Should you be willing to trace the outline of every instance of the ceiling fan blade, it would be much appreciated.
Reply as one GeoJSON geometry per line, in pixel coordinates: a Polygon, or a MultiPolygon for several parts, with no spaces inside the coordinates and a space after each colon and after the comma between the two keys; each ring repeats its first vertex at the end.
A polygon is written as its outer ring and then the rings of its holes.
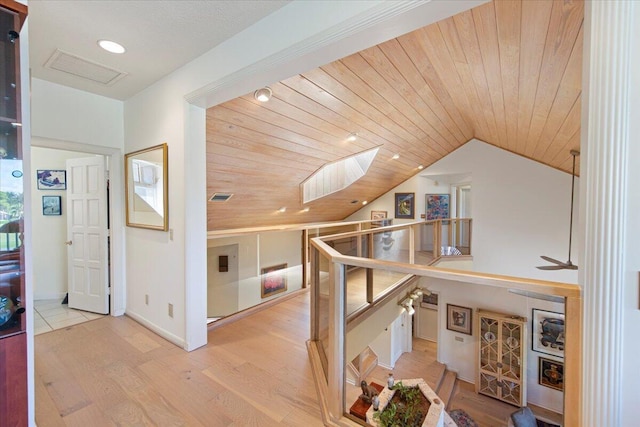
{"type": "Polygon", "coordinates": [[[552,258],[547,256],[542,255],[541,258],[549,262],[560,265],[566,265],[566,263],[552,258]]]}
{"type": "Polygon", "coordinates": [[[578,266],[571,263],[571,261],[565,262],[567,263],[562,263],[558,261],[548,257],[542,257],[558,265],[542,266],[537,266],[538,269],[545,270],[562,270],[560,269],[577,270],[578,266]]]}
{"type": "Polygon", "coordinates": [[[561,270],[566,268],[565,266],[561,265],[550,265],[548,266],[537,266],[536,268],[540,269],[541,270],[561,270]]]}

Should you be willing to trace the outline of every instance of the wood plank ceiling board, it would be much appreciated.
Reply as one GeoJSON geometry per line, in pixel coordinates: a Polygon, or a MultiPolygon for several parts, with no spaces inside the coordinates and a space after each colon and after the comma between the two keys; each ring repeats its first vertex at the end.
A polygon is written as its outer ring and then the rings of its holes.
{"type": "Polygon", "coordinates": [[[567,172],[571,170],[571,149],[580,149],[581,80],[584,6],[582,1],[537,1],[501,0],[491,2],[315,69],[270,85],[274,95],[268,103],[258,103],[251,93],[207,110],[207,179],[208,197],[217,192],[234,193],[228,202],[208,204],[208,230],[216,230],[254,226],[341,220],[362,207],[362,200],[372,201],[419,172],[418,165],[428,166],[474,138],[567,172]],[[347,188],[305,205],[301,203],[300,184],[324,165],[376,147],[380,150],[365,176],[347,188]],[[346,140],[350,133],[357,133],[357,141],[346,140]],[[276,212],[280,207],[288,207],[285,213],[276,212]],[[391,159],[398,152],[400,159],[391,159]]]}

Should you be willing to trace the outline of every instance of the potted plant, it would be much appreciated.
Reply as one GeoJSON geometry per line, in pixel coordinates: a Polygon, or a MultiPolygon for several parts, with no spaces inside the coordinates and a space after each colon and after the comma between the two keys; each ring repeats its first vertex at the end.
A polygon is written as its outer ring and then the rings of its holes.
{"type": "Polygon", "coordinates": [[[394,394],[385,408],[381,411],[375,412],[374,416],[380,427],[418,427],[422,425],[430,407],[430,403],[420,390],[418,386],[409,387],[403,385],[401,381],[393,385],[394,394]]]}

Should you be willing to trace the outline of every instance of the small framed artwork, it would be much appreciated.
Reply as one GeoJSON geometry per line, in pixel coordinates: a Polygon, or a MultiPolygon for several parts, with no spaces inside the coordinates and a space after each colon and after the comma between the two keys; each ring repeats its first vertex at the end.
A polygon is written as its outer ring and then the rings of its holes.
{"type": "Polygon", "coordinates": [[[386,219],[387,217],[387,211],[373,211],[372,209],[371,214],[371,220],[377,221],[379,220],[386,219]]]}
{"type": "Polygon", "coordinates": [[[44,170],[37,170],[37,190],[66,190],[66,170],[50,170],[46,169],[44,170]]]}
{"type": "Polygon", "coordinates": [[[261,297],[266,298],[272,295],[287,291],[287,277],[286,275],[287,263],[266,267],[261,269],[261,297]]]}
{"type": "Polygon", "coordinates": [[[562,358],[564,357],[565,329],[565,314],[536,309],[532,309],[532,350],[542,353],[562,358]]]}
{"type": "Polygon", "coordinates": [[[539,359],[539,384],[551,388],[558,390],[563,391],[564,363],[541,357],[539,359]]]}
{"type": "Polygon", "coordinates": [[[426,194],[425,197],[426,216],[426,220],[446,219],[450,217],[450,194],[426,194]]]}
{"type": "Polygon", "coordinates": [[[384,225],[385,221],[384,221],[387,217],[387,211],[373,211],[372,209],[371,214],[372,226],[375,227],[379,227],[384,225]]]}
{"type": "Polygon", "coordinates": [[[414,219],[415,213],[415,193],[395,193],[395,218],[404,219],[414,219]]]}
{"type": "Polygon", "coordinates": [[[447,329],[465,334],[472,335],[472,308],[463,307],[451,304],[447,304],[447,329]]]}
{"type": "Polygon", "coordinates": [[[43,215],[47,216],[51,215],[53,216],[57,216],[61,215],[61,196],[42,196],[43,210],[43,215]]]}
{"type": "Polygon", "coordinates": [[[421,307],[436,310],[438,309],[438,294],[432,292],[428,294],[426,293],[423,294],[421,303],[421,307]]]}

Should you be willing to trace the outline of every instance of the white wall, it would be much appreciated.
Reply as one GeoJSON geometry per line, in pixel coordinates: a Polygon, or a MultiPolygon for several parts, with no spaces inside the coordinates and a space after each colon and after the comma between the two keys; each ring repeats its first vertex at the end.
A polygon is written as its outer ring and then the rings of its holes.
{"type": "MultiPolygon", "coordinates": [[[[472,252],[475,271],[571,283],[577,283],[577,272],[568,270],[554,271],[542,271],[534,267],[545,264],[539,255],[546,255],[563,261],[567,260],[569,229],[571,178],[570,174],[565,173],[477,140],[472,140],[447,156],[354,214],[348,219],[364,219],[369,217],[371,210],[388,210],[392,216],[393,208],[393,195],[397,192],[416,192],[416,212],[424,213],[424,195],[428,193],[447,193],[449,187],[442,185],[448,177],[454,177],[450,182],[468,182],[471,178],[473,213],[472,252]],[[440,185],[435,185],[436,179],[440,185]]],[[[579,248],[576,230],[579,226],[578,207],[578,195],[579,179],[576,179],[576,188],[572,261],[578,260],[579,248]]]]}
{"type": "Polygon", "coordinates": [[[638,280],[640,268],[640,213],[640,147],[636,139],[640,134],[640,99],[637,95],[640,91],[640,8],[637,4],[634,10],[634,18],[636,25],[632,27],[636,34],[632,39],[630,69],[629,102],[630,102],[628,174],[627,179],[628,190],[627,207],[627,220],[625,293],[623,301],[624,317],[623,341],[624,345],[622,356],[623,362],[622,391],[619,395],[624,399],[621,403],[622,409],[621,420],[623,426],[637,425],[640,415],[640,383],[638,373],[640,371],[638,359],[640,352],[640,342],[638,330],[640,323],[640,300],[638,280]]]}
{"type": "Polygon", "coordinates": [[[227,314],[242,310],[302,288],[303,281],[302,274],[302,253],[301,249],[302,237],[302,231],[285,231],[281,232],[272,232],[217,239],[210,239],[207,244],[209,257],[208,268],[208,293],[207,297],[210,306],[215,305],[227,314]],[[231,295],[232,291],[228,290],[221,292],[221,283],[211,283],[211,279],[215,281],[219,274],[211,274],[211,270],[217,270],[217,254],[220,248],[228,248],[232,246],[237,247],[238,276],[235,282],[224,283],[224,287],[230,287],[237,297],[233,302],[229,297],[226,302],[220,301],[213,293],[222,292],[218,296],[226,294],[231,295]],[[280,264],[286,264],[287,291],[264,298],[261,298],[261,269],[280,264]]]}
{"type": "Polygon", "coordinates": [[[438,313],[440,325],[438,344],[439,362],[446,364],[449,369],[457,372],[460,379],[476,384],[476,358],[478,339],[475,329],[477,325],[476,313],[478,309],[487,310],[524,317],[528,320],[526,341],[527,361],[527,401],[536,405],[547,408],[559,413],[563,413],[563,393],[538,384],[538,357],[543,357],[554,359],[554,357],[531,351],[531,321],[533,308],[562,313],[564,309],[563,304],[529,298],[510,293],[505,289],[471,285],[465,283],[426,278],[421,278],[421,285],[426,288],[439,293],[439,304],[438,313]],[[452,304],[472,308],[474,315],[472,324],[473,336],[447,330],[447,304],[452,304]],[[461,343],[456,338],[463,339],[461,343]]]}
{"type": "Polygon", "coordinates": [[[124,143],[123,106],[122,102],[42,80],[35,78],[31,78],[31,87],[32,136],[81,143],[103,147],[122,148],[124,143]]]}
{"type": "MultiPolygon", "coordinates": [[[[37,180],[32,179],[31,198],[33,209],[32,217],[33,269],[33,281],[34,299],[62,299],[68,291],[67,272],[67,247],[64,243],[67,239],[66,190],[37,190],[37,180]],[[51,196],[61,196],[62,216],[43,216],[42,211],[42,199],[44,195],[51,196]]],[[[90,156],[82,153],[36,147],[31,148],[31,166],[34,173],[39,169],[53,169],[66,170],[66,159],[85,157],[90,156]]]]}
{"type": "Polygon", "coordinates": [[[382,330],[382,331],[369,345],[376,354],[378,358],[378,365],[379,365],[387,369],[393,369],[395,360],[392,360],[392,349],[391,345],[392,341],[391,334],[391,325],[388,326],[382,330]]]}
{"type": "Polygon", "coordinates": [[[222,317],[238,312],[239,290],[238,284],[239,280],[239,244],[228,245],[215,247],[209,247],[207,251],[208,268],[207,275],[207,318],[222,317]],[[220,271],[220,256],[227,256],[227,271],[220,271]]]}
{"type": "MultiPolygon", "coordinates": [[[[345,345],[346,360],[351,361],[367,347],[373,343],[386,328],[393,336],[392,323],[402,315],[403,311],[402,307],[398,305],[398,300],[406,295],[401,293],[401,297],[395,298],[379,308],[365,321],[359,324],[347,333],[345,345]]],[[[397,342],[397,338],[391,337],[391,343],[386,343],[383,345],[388,346],[389,353],[383,352],[383,357],[389,357],[389,362],[392,366],[397,358],[395,357],[394,340],[397,342]]],[[[403,323],[402,327],[411,328],[410,324],[403,323]]]]}

